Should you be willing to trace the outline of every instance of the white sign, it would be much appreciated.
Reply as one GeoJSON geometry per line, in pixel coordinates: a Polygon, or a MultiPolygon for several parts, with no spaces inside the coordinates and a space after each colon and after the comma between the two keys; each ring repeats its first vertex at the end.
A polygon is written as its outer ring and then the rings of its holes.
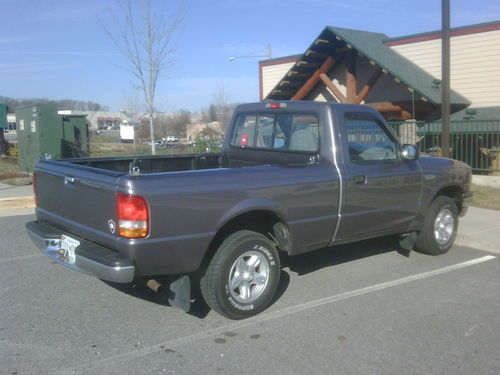
{"type": "Polygon", "coordinates": [[[33,120],[31,122],[31,132],[36,132],[36,122],[37,121],[33,120]]]}
{"type": "Polygon", "coordinates": [[[24,119],[20,119],[19,125],[19,129],[22,131],[24,131],[24,119]]]}

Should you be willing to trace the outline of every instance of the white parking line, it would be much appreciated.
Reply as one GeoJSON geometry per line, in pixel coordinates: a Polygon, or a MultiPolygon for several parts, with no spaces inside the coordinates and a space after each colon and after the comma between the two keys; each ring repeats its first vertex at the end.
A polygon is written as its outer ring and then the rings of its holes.
{"type": "Polygon", "coordinates": [[[165,350],[170,348],[195,342],[220,335],[227,331],[235,331],[246,327],[289,315],[306,310],[358,296],[419,280],[446,273],[464,268],[491,260],[497,257],[488,255],[482,257],[434,270],[417,274],[386,282],[323,298],[301,304],[266,314],[266,313],[238,322],[167,341],[141,349],[81,364],[72,368],[60,370],[58,373],[65,374],[73,374],[80,369],[88,370],[104,364],[108,365],[144,356],[165,350]]]}

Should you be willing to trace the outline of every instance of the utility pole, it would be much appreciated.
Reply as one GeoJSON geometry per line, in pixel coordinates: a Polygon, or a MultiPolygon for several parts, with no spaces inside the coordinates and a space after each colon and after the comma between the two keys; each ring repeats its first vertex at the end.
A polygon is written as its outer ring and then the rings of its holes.
{"type": "Polygon", "coordinates": [[[441,120],[441,151],[443,157],[449,157],[450,139],[450,0],[442,0],[442,33],[441,37],[442,41],[442,97],[441,120]]]}

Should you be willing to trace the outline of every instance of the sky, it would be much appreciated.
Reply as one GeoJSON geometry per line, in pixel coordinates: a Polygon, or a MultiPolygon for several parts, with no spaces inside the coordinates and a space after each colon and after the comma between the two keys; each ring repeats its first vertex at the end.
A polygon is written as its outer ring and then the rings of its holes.
{"type": "MultiPolygon", "coordinates": [[[[437,0],[280,0],[152,0],[157,10],[162,5],[168,14],[176,14],[181,8],[186,14],[182,27],[175,36],[175,47],[172,59],[175,65],[158,83],[156,107],[160,110],[168,112],[186,109],[195,112],[213,101],[218,85],[223,86],[229,102],[258,101],[258,61],[265,58],[239,58],[229,62],[229,56],[266,55],[266,46],[271,42],[273,57],[302,53],[326,25],[330,25],[385,33],[391,37],[436,30],[441,27],[441,1],[437,0]]],[[[103,23],[113,33],[121,22],[111,15],[116,13],[116,0],[0,0],[0,95],[22,98],[42,97],[52,99],[72,99],[97,101],[115,111],[126,107],[132,97],[135,102],[141,101],[132,76],[126,68],[126,61],[115,48],[103,29],[103,23]]],[[[500,20],[500,0],[451,0],[451,27],[500,20]]]]}

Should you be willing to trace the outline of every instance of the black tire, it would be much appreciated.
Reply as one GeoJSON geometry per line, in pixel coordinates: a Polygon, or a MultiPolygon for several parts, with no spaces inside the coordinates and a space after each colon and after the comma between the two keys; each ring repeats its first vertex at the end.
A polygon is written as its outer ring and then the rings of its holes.
{"type": "Polygon", "coordinates": [[[267,308],[271,303],[279,283],[280,271],[280,265],[279,254],[273,242],[265,236],[259,233],[247,230],[241,230],[230,235],[224,240],[209,263],[204,274],[200,280],[200,289],[205,302],[218,313],[231,319],[243,319],[257,314],[267,308]],[[238,265],[248,265],[244,260],[252,257],[259,258],[260,262],[256,272],[260,275],[260,270],[267,268],[266,281],[262,286],[252,284],[253,281],[243,281],[242,284],[246,283],[244,287],[252,293],[256,291],[254,300],[248,302],[242,301],[240,293],[244,294],[239,288],[230,290],[230,274],[251,277],[250,273],[239,273],[236,262],[243,259],[244,263],[238,263],[238,265]],[[252,254],[247,257],[241,257],[245,254],[252,254]]]}
{"type": "Polygon", "coordinates": [[[416,249],[420,252],[431,255],[440,255],[449,251],[456,237],[458,225],[458,211],[454,200],[446,196],[437,196],[431,204],[426,215],[422,228],[418,235],[416,242],[416,249]],[[438,241],[435,234],[435,225],[437,217],[443,210],[447,210],[453,219],[453,231],[449,239],[444,243],[438,241]]]}

